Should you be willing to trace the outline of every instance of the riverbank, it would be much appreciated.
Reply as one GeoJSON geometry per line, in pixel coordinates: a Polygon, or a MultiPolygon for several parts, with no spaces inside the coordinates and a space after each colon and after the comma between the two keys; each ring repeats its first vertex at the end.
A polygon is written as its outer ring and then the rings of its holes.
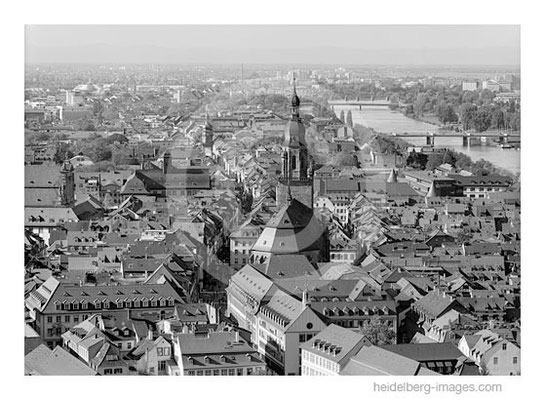
{"type": "MultiPolygon", "coordinates": [[[[356,141],[361,148],[364,143],[368,143],[372,148],[379,152],[389,154],[396,154],[402,157],[403,161],[406,167],[409,156],[407,152],[409,147],[413,147],[414,145],[401,137],[379,132],[372,128],[357,124],[353,128],[356,141]]],[[[503,168],[499,167],[484,159],[474,160],[465,154],[449,148],[445,153],[445,162],[449,163],[458,170],[467,170],[477,175],[482,174],[496,174],[510,177],[514,180],[518,179],[518,174],[503,168]]],[[[425,163],[420,165],[420,169],[426,169],[427,164],[425,163]]],[[[427,162],[428,156],[425,156],[427,162]]],[[[417,167],[414,163],[412,166],[417,167]]]]}
{"type": "Polygon", "coordinates": [[[437,117],[431,115],[418,117],[414,115],[407,115],[403,113],[400,111],[398,111],[406,117],[416,121],[421,122],[427,123],[438,127],[442,129],[448,130],[446,127],[445,129],[443,125],[437,118],[437,117]]]}
{"type": "Polygon", "coordinates": [[[461,137],[448,137],[443,134],[453,134],[452,130],[441,128],[431,124],[406,117],[402,112],[395,111],[382,107],[364,107],[360,110],[353,106],[335,106],[334,110],[338,116],[342,110],[345,114],[351,110],[354,124],[358,124],[373,130],[368,136],[378,133],[386,136],[391,135],[400,139],[405,139],[407,143],[416,147],[426,146],[426,134],[429,132],[434,134],[436,148],[444,148],[461,153],[470,158],[475,163],[482,159],[491,162],[497,171],[501,169],[509,171],[509,175],[516,176],[520,174],[520,151],[509,149],[502,149],[496,146],[487,146],[480,142],[470,147],[464,144],[461,137]],[[417,135],[420,137],[402,137],[406,133],[412,135],[417,135]]]}

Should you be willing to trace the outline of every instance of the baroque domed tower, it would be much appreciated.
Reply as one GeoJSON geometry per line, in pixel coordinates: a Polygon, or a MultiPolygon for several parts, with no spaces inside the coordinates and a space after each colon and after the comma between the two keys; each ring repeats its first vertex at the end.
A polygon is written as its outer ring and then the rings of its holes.
{"type": "Polygon", "coordinates": [[[299,115],[300,100],[297,94],[294,80],[293,93],[291,101],[291,115],[284,132],[284,137],[282,155],[282,167],[277,190],[277,204],[280,208],[287,203],[289,191],[291,190],[292,197],[311,208],[313,207],[313,176],[312,163],[309,156],[305,135],[305,127],[299,115]]]}

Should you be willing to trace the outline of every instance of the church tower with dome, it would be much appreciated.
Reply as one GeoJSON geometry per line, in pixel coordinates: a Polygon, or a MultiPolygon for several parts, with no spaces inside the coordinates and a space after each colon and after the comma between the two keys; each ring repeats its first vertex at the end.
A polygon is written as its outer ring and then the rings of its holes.
{"type": "Polygon", "coordinates": [[[313,170],[312,161],[309,155],[305,135],[305,127],[300,117],[299,112],[300,100],[297,94],[294,80],[293,95],[291,101],[291,115],[284,132],[284,137],[282,155],[282,166],[281,173],[277,187],[276,196],[277,207],[281,207],[288,203],[288,197],[295,199],[312,209],[313,207],[313,170]]]}

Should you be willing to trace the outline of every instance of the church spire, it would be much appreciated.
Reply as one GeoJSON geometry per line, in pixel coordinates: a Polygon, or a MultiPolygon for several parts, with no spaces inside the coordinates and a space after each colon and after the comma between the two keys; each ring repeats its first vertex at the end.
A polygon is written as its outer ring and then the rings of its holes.
{"type": "Polygon", "coordinates": [[[397,175],[395,171],[396,170],[392,168],[391,172],[388,178],[387,177],[387,182],[390,183],[397,183],[397,175]]]}
{"type": "Polygon", "coordinates": [[[295,73],[293,76],[293,93],[291,101],[292,113],[292,117],[299,117],[299,112],[300,100],[297,94],[296,89],[296,82],[295,73]]]}

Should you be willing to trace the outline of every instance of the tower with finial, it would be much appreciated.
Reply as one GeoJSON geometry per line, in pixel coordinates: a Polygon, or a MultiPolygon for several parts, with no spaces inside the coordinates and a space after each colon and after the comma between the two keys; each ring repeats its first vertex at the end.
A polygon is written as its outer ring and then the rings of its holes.
{"type": "Polygon", "coordinates": [[[213,140],[213,127],[210,121],[210,117],[208,111],[207,111],[205,124],[204,128],[203,143],[204,152],[206,156],[210,157],[212,156],[213,140]]]}
{"type": "Polygon", "coordinates": [[[296,90],[296,80],[294,75],[293,80],[293,92],[290,105],[291,110],[291,114],[284,131],[284,138],[282,146],[282,166],[277,189],[277,205],[281,207],[290,199],[296,199],[311,208],[313,203],[313,171],[305,137],[305,127],[299,114],[300,100],[296,90]]]}
{"type": "Polygon", "coordinates": [[[75,201],[75,183],[74,168],[70,161],[66,160],[63,164],[60,171],[62,177],[60,191],[60,196],[61,204],[65,206],[72,206],[75,201]]]}

